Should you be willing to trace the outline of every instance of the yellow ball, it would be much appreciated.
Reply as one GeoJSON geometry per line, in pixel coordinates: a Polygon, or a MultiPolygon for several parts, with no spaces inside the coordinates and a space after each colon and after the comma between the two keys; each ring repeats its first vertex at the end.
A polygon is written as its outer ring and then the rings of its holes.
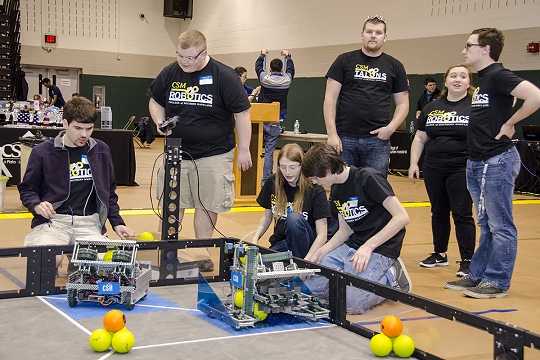
{"type": "Polygon", "coordinates": [[[128,330],[122,330],[117,332],[116,332],[112,338],[112,346],[115,351],[119,353],[126,353],[130,351],[134,344],[134,335],[128,330]]]}
{"type": "Polygon", "coordinates": [[[243,264],[247,263],[246,262],[246,254],[248,246],[246,245],[244,245],[244,255],[239,257],[240,262],[243,264]]]}
{"type": "Polygon", "coordinates": [[[109,349],[111,345],[112,339],[112,335],[105,329],[96,329],[90,336],[89,340],[89,344],[92,349],[97,352],[103,352],[109,349]]]}
{"type": "Polygon", "coordinates": [[[261,322],[265,320],[267,318],[268,314],[261,310],[259,310],[259,303],[257,302],[255,302],[254,307],[254,314],[261,322]]]}
{"type": "Polygon", "coordinates": [[[415,346],[413,340],[409,336],[405,335],[400,335],[394,339],[393,346],[393,350],[396,355],[402,358],[406,358],[411,356],[415,350],[415,346]]]}
{"type": "Polygon", "coordinates": [[[374,354],[379,357],[384,357],[388,355],[392,350],[392,342],[389,337],[381,333],[376,335],[371,338],[370,343],[370,348],[373,353],[374,354]]]}
{"type": "Polygon", "coordinates": [[[108,250],[105,254],[103,258],[103,261],[106,262],[112,262],[112,258],[115,250],[108,250]]]}
{"type": "Polygon", "coordinates": [[[155,240],[155,239],[152,233],[148,232],[144,232],[139,235],[139,239],[144,240],[151,241],[155,240]]]}
{"type": "Polygon", "coordinates": [[[243,304],[243,297],[244,293],[242,289],[238,289],[234,295],[234,303],[236,307],[241,308],[243,304]]]}

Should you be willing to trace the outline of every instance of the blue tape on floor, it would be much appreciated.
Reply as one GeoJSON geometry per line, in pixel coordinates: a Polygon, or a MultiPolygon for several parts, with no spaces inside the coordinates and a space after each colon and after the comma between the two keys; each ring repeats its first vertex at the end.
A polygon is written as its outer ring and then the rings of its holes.
{"type": "MultiPolygon", "coordinates": [[[[511,308],[509,309],[491,309],[482,311],[472,312],[474,314],[478,315],[482,315],[490,313],[499,313],[514,312],[519,310],[511,308]]],[[[434,315],[430,315],[426,316],[419,317],[403,318],[399,319],[403,322],[410,321],[428,320],[441,318],[440,316],[434,315]]],[[[357,322],[354,324],[362,326],[377,325],[382,321],[365,321],[357,322]]]]}
{"type": "MultiPolygon", "coordinates": [[[[178,310],[182,309],[179,305],[168,300],[152,292],[148,292],[146,299],[137,302],[133,310],[126,310],[125,304],[114,304],[106,307],[94,302],[78,302],[75,307],[69,307],[67,300],[67,295],[63,294],[43,297],[43,299],[59,309],[75,320],[87,319],[89,318],[102,317],[110,310],[115,309],[123,311],[126,315],[133,314],[138,314],[163,311],[178,310]]],[[[194,309],[189,309],[192,310],[199,312],[194,309]]]]}
{"type": "Polygon", "coordinates": [[[212,325],[232,335],[242,335],[294,330],[335,326],[329,322],[324,320],[310,321],[292,315],[280,313],[281,314],[269,314],[265,321],[256,323],[254,327],[248,327],[237,330],[231,326],[215,318],[211,318],[201,311],[193,314],[194,315],[208,322],[212,325]]]}

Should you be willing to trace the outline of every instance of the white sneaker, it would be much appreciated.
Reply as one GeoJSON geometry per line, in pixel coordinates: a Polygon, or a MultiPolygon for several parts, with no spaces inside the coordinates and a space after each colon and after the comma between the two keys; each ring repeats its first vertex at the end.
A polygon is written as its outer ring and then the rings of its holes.
{"type": "Polygon", "coordinates": [[[393,275],[393,279],[392,287],[393,287],[402,291],[408,292],[412,292],[412,281],[401,258],[397,258],[389,269],[388,271],[393,275]]]}

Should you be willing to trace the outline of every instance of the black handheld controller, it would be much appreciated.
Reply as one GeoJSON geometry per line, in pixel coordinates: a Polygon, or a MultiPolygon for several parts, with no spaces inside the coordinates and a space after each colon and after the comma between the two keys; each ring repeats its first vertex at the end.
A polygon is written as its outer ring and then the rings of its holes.
{"type": "Polygon", "coordinates": [[[180,118],[179,116],[175,116],[173,117],[168,119],[159,125],[159,129],[160,131],[165,133],[168,131],[173,129],[180,120],[180,118]]]}

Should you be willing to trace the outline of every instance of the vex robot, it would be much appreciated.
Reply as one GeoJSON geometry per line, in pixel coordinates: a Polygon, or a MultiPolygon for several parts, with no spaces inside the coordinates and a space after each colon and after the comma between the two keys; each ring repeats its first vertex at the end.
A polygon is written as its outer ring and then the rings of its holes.
{"type": "Polygon", "coordinates": [[[200,278],[198,308],[209,316],[219,318],[237,329],[250,326],[254,326],[256,322],[264,320],[268,314],[284,313],[305,318],[312,321],[329,317],[329,310],[321,307],[316,296],[302,292],[302,283],[299,277],[312,275],[320,271],[320,269],[300,269],[294,261],[291,251],[268,254],[260,254],[258,246],[249,246],[241,242],[237,244],[228,244],[226,251],[233,254],[233,263],[230,269],[231,273],[230,282],[232,296],[231,301],[221,302],[201,276],[200,278]]]}
{"type": "Polygon", "coordinates": [[[70,307],[75,307],[79,301],[97,302],[104,306],[108,306],[112,304],[125,304],[127,310],[132,310],[136,302],[146,297],[151,279],[151,262],[136,261],[136,255],[138,247],[137,241],[125,240],[105,240],[77,239],[75,243],[71,262],[78,267],[78,270],[70,274],[66,287],[68,291],[68,303],[70,307]],[[107,250],[104,254],[99,254],[100,249],[107,250]]]}

